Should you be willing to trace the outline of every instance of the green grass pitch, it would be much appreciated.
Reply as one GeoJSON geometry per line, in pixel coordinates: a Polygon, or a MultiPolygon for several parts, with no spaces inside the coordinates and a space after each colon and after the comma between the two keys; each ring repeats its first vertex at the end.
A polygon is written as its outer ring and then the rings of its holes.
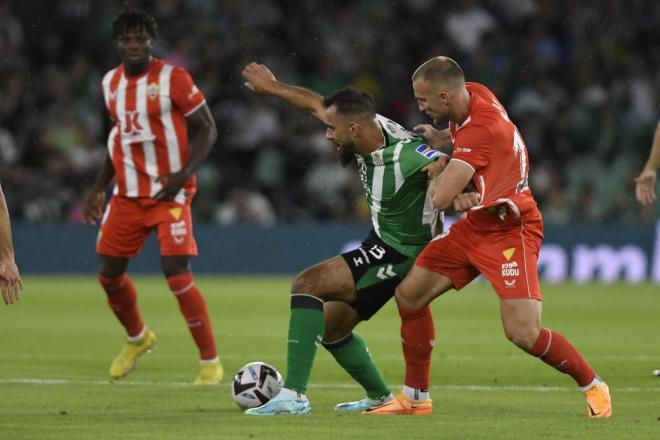
{"type": "MultiPolygon", "coordinates": [[[[431,438],[454,439],[535,438],[608,439],[660,438],[660,379],[650,376],[653,369],[660,369],[660,287],[650,285],[630,286],[561,285],[544,287],[544,324],[561,332],[579,347],[609,384],[613,392],[614,416],[608,420],[588,420],[583,398],[570,379],[515,348],[502,334],[496,297],[487,284],[478,284],[458,293],[452,291],[433,304],[437,338],[432,367],[434,414],[428,417],[367,417],[356,414],[334,414],[333,407],[337,402],[362,398],[362,392],[323,349],[319,349],[308,394],[313,408],[311,417],[252,418],[242,414],[231,399],[228,385],[235,371],[246,362],[261,360],[272,364],[284,373],[290,277],[196,277],[208,301],[227,377],[221,386],[200,388],[190,385],[197,372],[196,351],[174,300],[161,277],[135,277],[143,318],[158,335],[159,341],[152,353],[143,357],[130,377],[113,384],[108,379],[108,366],[122,344],[122,334],[94,277],[26,277],[24,298],[15,306],[0,308],[0,438],[73,439],[257,438],[370,439],[431,438]]],[[[400,323],[393,303],[358,328],[395,392],[402,383],[404,367],[398,333],[400,323]]]]}

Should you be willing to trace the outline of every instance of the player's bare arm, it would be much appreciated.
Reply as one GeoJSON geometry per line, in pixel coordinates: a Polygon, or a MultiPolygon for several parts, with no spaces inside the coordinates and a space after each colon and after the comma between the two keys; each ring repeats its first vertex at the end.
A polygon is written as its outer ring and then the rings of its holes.
{"type": "Polygon", "coordinates": [[[452,206],[455,198],[462,193],[471,180],[474,173],[474,169],[466,163],[460,160],[452,159],[444,170],[433,182],[434,186],[433,203],[436,208],[440,210],[444,210],[452,206]]]}
{"type": "Polygon", "coordinates": [[[95,224],[101,219],[103,212],[104,204],[106,200],[105,191],[112,181],[115,174],[113,164],[108,152],[106,153],[103,165],[97,175],[95,182],[85,195],[83,203],[83,217],[86,223],[91,224],[95,224]]]}
{"type": "Polygon", "coordinates": [[[194,140],[190,143],[188,160],[183,168],[177,172],[164,174],[155,179],[163,185],[161,189],[153,197],[158,200],[170,200],[174,199],[181,189],[208,156],[217,138],[217,130],[216,125],[209,108],[207,104],[203,104],[198,110],[186,117],[187,123],[194,135],[194,140]]]}
{"type": "MultiPolygon", "coordinates": [[[[481,196],[478,192],[474,191],[474,185],[468,184],[467,188],[464,188],[462,193],[458,194],[453,201],[453,207],[455,211],[460,212],[466,211],[478,205],[481,200],[481,196]]],[[[422,171],[427,172],[430,180],[439,180],[441,174],[446,167],[450,160],[449,156],[442,156],[439,159],[423,168],[422,171]]],[[[437,186],[437,182],[431,182],[431,196],[434,196],[437,186]]]]}
{"type": "Polygon", "coordinates": [[[441,150],[450,149],[453,145],[453,143],[449,129],[438,130],[430,124],[419,124],[413,128],[414,131],[422,134],[429,142],[434,149],[441,150]]]}
{"type": "Polygon", "coordinates": [[[4,255],[0,257],[0,291],[6,305],[9,305],[20,299],[21,292],[23,288],[22,281],[13,255],[4,255]]]}
{"type": "Polygon", "coordinates": [[[308,89],[291,85],[278,81],[272,72],[265,65],[252,62],[245,67],[242,72],[243,77],[247,80],[246,85],[250,90],[257,93],[273,95],[283,99],[300,108],[307,111],[325,123],[325,108],[323,104],[324,97],[308,89]]]}
{"type": "Polygon", "coordinates": [[[635,178],[636,188],[635,188],[637,200],[644,206],[651,204],[656,200],[655,186],[656,182],[656,171],[660,164],[660,122],[659,120],[655,133],[651,151],[648,159],[642,171],[639,176],[635,178]]]}
{"type": "Polygon", "coordinates": [[[22,281],[17,266],[15,262],[13,245],[11,235],[10,219],[4,195],[0,185],[0,289],[4,302],[8,305],[13,303],[20,298],[20,294],[23,287],[22,281]]]}

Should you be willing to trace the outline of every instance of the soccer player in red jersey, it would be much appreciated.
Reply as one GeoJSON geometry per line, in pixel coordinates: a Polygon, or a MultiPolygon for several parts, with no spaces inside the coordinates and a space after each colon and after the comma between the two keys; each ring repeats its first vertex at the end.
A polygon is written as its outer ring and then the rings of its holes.
{"type": "Polygon", "coordinates": [[[10,305],[20,298],[21,291],[23,287],[22,281],[14,258],[14,252],[11,234],[11,230],[10,219],[2,187],[0,185],[0,290],[5,304],[10,305]]]}
{"type": "MultiPolygon", "coordinates": [[[[467,210],[467,215],[456,222],[448,232],[433,239],[419,255],[412,269],[398,287],[395,294],[402,322],[401,332],[404,354],[430,362],[430,351],[425,348],[433,338],[424,324],[419,326],[420,310],[441,294],[452,288],[459,290],[481,274],[490,282],[500,299],[500,312],[505,334],[518,347],[573,378],[586,396],[589,417],[609,417],[613,413],[608,386],[602,381],[579,351],[560,334],[541,325],[541,294],[537,271],[537,260],[543,236],[542,219],[528,184],[529,161],[525,144],[519,132],[494,94],[484,85],[465,81],[462,68],[450,58],[436,57],[421,65],[412,76],[414,93],[420,110],[432,118],[436,126],[448,124],[454,142],[452,158],[442,174],[435,179],[434,206],[441,210],[450,206],[458,194],[472,181],[480,195],[480,203],[467,210]]],[[[416,383],[414,378],[407,377],[404,392],[390,402],[365,413],[370,414],[422,414],[431,403],[427,391],[429,385],[416,383]],[[416,398],[406,389],[416,391],[416,398]]]]}
{"type": "Polygon", "coordinates": [[[122,63],[104,76],[102,84],[105,103],[114,124],[108,138],[108,154],[93,186],[85,198],[84,215],[88,223],[101,222],[96,249],[101,258],[101,266],[98,278],[108,298],[108,303],[127,333],[127,343],[111,365],[110,374],[115,380],[128,374],[139,357],[155,345],[155,335],[142,321],[136,301],[136,289],[126,271],[128,261],[137,255],[151,231],[156,231],[160,247],[162,269],[200,353],[201,369],[195,384],[218,384],[223,376],[205,300],[193,280],[189,258],[198,254],[193,232],[190,205],[196,189],[195,171],[207,156],[217,137],[216,127],[204,97],[185,69],[171,65],[151,55],[152,43],[156,36],[157,26],[153,17],[143,12],[128,9],[120,13],[113,23],[113,31],[122,63]],[[106,187],[114,180],[114,193],[103,213],[106,187]],[[188,143],[188,126],[193,130],[194,136],[188,143]]]}

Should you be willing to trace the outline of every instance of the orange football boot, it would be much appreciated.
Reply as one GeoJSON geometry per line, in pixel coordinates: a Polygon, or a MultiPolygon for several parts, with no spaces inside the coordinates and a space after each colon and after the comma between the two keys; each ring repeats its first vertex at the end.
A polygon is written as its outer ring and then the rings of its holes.
{"type": "Polygon", "coordinates": [[[432,400],[418,401],[411,400],[401,392],[400,394],[388,402],[376,407],[366,410],[361,414],[368,415],[432,415],[432,400]]]}
{"type": "Polygon", "coordinates": [[[596,385],[592,387],[584,393],[587,402],[588,410],[588,416],[592,418],[609,418],[612,414],[612,404],[608,386],[604,382],[599,385],[596,385]]]}

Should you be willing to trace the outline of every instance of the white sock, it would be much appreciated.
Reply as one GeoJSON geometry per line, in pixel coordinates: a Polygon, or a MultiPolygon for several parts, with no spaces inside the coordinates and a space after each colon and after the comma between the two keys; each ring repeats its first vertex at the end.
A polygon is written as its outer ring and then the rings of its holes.
{"type": "Polygon", "coordinates": [[[593,381],[589,384],[583,387],[579,387],[580,389],[583,393],[595,386],[600,386],[603,382],[600,378],[600,377],[596,375],[593,381]]]}
{"type": "Polygon", "coordinates": [[[282,387],[279,393],[284,395],[284,396],[301,399],[307,399],[306,395],[298,392],[297,391],[282,387]]]}
{"type": "Polygon", "coordinates": [[[428,390],[417,389],[404,385],[403,388],[403,393],[408,399],[416,401],[424,401],[429,400],[430,394],[428,390]]]}
{"type": "Polygon", "coordinates": [[[144,337],[146,333],[146,329],[147,329],[146,325],[144,325],[143,328],[139,334],[135,336],[127,336],[127,340],[130,342],[137,342],[141,341],[144,337]]]}

